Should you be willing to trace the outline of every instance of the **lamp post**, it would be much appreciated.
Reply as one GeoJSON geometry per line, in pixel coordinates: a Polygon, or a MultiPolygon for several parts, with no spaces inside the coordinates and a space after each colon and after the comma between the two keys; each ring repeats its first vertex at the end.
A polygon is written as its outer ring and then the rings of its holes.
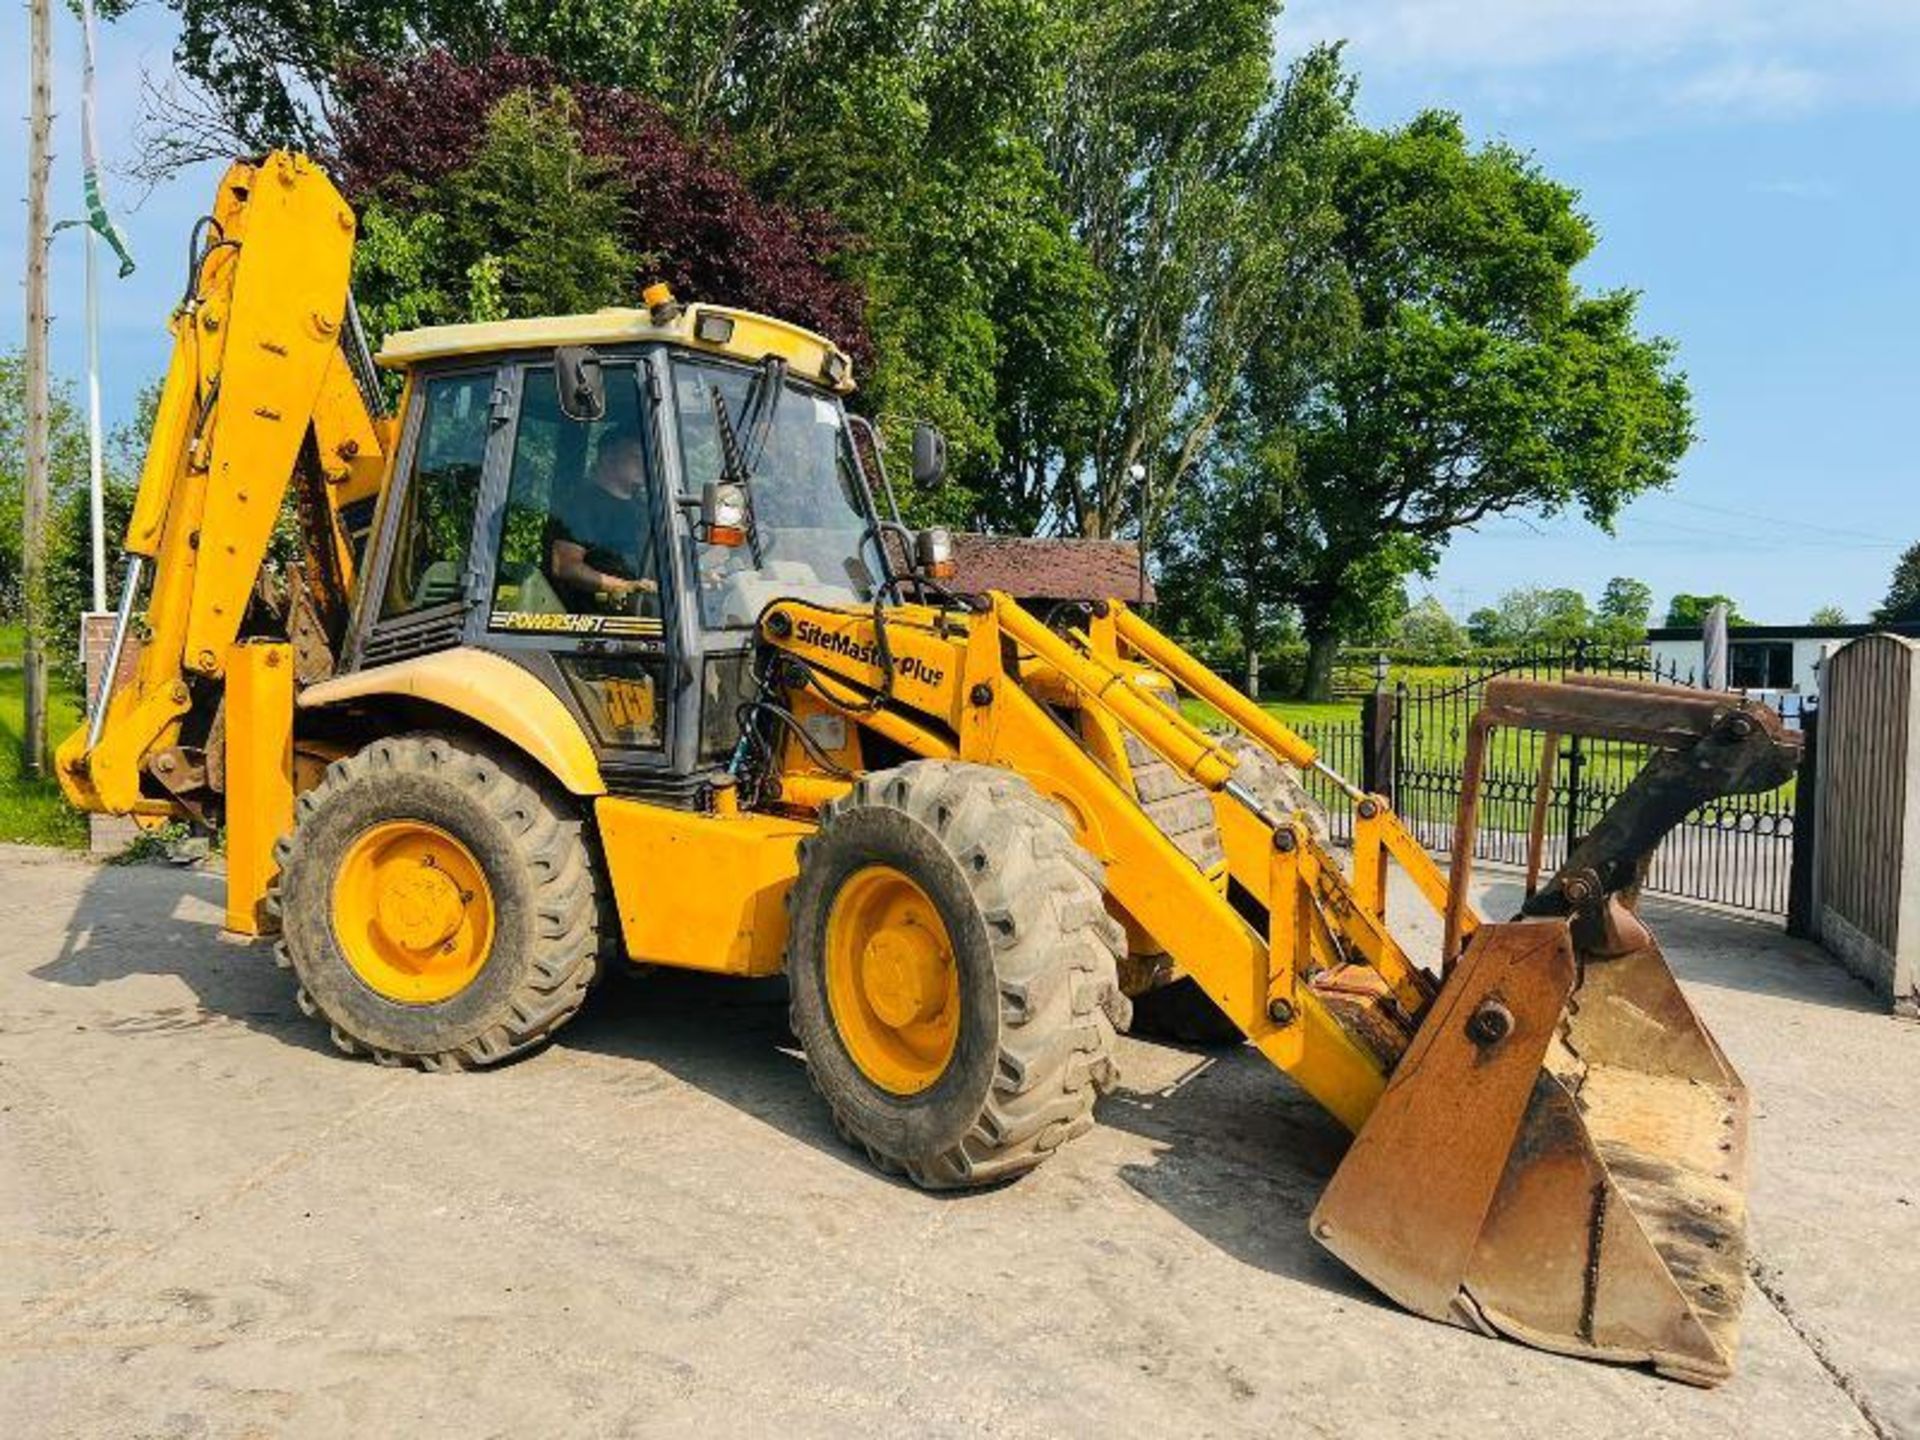
{"type": "Polygon", "coordinates": [[[1148,469],[1145,463],[1137,461],[1129,466],[1128,473],[1139,489],[1138,574],[1136,604],[1141,606],[1145,604],[1147,584],[1147,556],[1150,492],[1147,485],[1148,469]]]}

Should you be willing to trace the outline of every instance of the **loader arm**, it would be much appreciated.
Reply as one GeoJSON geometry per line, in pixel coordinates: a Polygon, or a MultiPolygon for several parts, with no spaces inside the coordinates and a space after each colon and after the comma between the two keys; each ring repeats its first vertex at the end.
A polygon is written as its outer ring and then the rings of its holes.
{"type": "MultiPolygon", "coordinates": [[[[341,512],[379,491],[389,435],[350,307],[349,274],[355,231],[354,215],[320,168],[303,158],[276,151],[257,162],[232,164],[220,183],[213,210],[194,230],[185,292],[169,323],[173,344],[125,541],[128,563],[108,669],[84,725],[58,747],[55,770],[68,799],[82,809],[147,817],[215,817],[231,750],[237,760],[290,734],[291,716],[235,713],[226,685],[260,623],[255,598],[275,528],[293,485],[304,539],[300,589],[266,637],[285,639],[299,607],[310,647],[343,619],[356,559],[341,512]]],[[[247,695],[278,694],[278,686],[245,685],[247,695]]]]}
{"type": "MultiPolygon", "coordinates": [[[[1424,1003],[1424,990],[1406,956],[1378,924],[1366,927],[1388,981],[1369,1000],[1366,1024],[1344,1023],[1337,1011],[1354,997],[1331,1000],[1308,980],[1309,971],[1346,968],[1345,926],[1328,926],[1314,887],[1325,886],[1360,910],[1343,877],[1291,818],[1263,813],[1257,800],[1234,781],[1234,756],[1129,677],[1125,668],[1053,632],[1005,596],[994,595],[970,609],[937,613],[912,606],[887,614],[885,658],[876,644],[874,615],[783,600],[761,617],[762,634],[796,663],[787,679],[917,755],[984,763],[1015,771],[1067,810],[1085,847],[1104,863],[1111,900],[1197,981],[1254,1044],[1351,1130],[1361,1126],[1384,1088],[1389,1065],[1412,1033],[1409,1009],[1424,1003]],[[1032,690],[1049,688],[1062,683],[1117,725],[1146,739],[1154,749],[1252,821],[1225,837],[1236,878],[1257,896],[1274,895],[1267,926],[1256,926],[1152,823],[1130,790],[1098,763],[1032,690]]],[[[816,802],[842,782],[805,773],[781,777],[782,796],[816,802]]],[[[1312,759],[1305,742],[1262,714],[1257,722],[1288,755],[1312,759]]],[[[1111,613],[1120,626],[1144,639],[1151,628],[1116,604],[1111,613]]]]}
{"type": "MultiPolygon", "coordinates": [[[[1312,1219],[1314,1236],[1399,1302],[1427,1316],[1570,1353],[1653,1365],[1673,1377],[1710,1384],[1730,1373],[1743,1280],[1746,1091],[1687,1003],[1629,901],[1645,855],[1690,809],[1715,795],[1779,783],[1798,749],[1769,711],[1737,697],[1650,686],[1492,686],[1474,730],[1452,874],[1445,876],[1385,804],[1323,767],[1312,747],[1118,602],[1097,606],[1084,629],[1060,634],[999,594],[947,606],[864,613],[779,600],[761,618],[763,640],[786,659],[773,672],[789,704],[836,709],[912,755],[987,763],[1017,772],[1064,809],[1082,844],[1104,864],[1109,904],[1163,949],[1271,1060],[1358,1136],[1312,1219]],[[1658,750],[1643,775],[1515,921],[1486,923],[1467,904],[1479,758],[1495,724],[1640,741],[1658,750]],[[1272,812],[1236,778],[1236,756],[1140,678],[1142,664],[1208,704],[1278,759],[1327,775],[1355,804],[1355,842],[1350,871],[1296,817],[1272,812]],[[1233,884],[1224,892],[1159,828],[1113,768],[1124,732],[1212,794],[1233,884]],[[1446,942],[1427,968],[1414,963],[1387,924],[1386,868],[1393,861],[1446,922],[1446,942]],[[1067,724],[1069,701],[1098,723],[1067,724]]],[[[779,800],[817,806],[847,783],[789,750],[779,800]]]]}

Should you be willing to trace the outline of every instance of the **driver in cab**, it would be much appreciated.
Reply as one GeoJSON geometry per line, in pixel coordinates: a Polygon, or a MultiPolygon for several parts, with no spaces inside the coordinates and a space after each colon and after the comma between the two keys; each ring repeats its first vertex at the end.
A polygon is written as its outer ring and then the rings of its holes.
{"type": "Polygon", "coordinates": [[[653,571],[644,458],[639,435],[627,431],[613,436],[597,451],[590,480],[556,508],[550,558],[552,578],[575,613],[611,610],[635,614],[643,602],[635,598],[657,594],[658,584],[653,571]]]}

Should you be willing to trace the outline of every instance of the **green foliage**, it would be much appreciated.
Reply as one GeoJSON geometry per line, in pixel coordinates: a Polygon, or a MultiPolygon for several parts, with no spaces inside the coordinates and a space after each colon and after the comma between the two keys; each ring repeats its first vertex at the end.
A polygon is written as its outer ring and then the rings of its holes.
{"type": "Polygon", "coordinates": [[[1403,654],[1416,655],[1431,663],[1443,663],[1457,659],[1468,647],[1469,637],[1466,629],[1450,614],[1436,597],[1428,595],[1415,602],[1397,622],[1392,637],[1394,648],[1403,654]]]}
{"type": "MultiPolygon", "coordinates": [[[[21,737],[24,721],[24,676],[19,664],[20,632],[11,629],[4,634],[4,653],[0,653],[0,841],[81,848],[87,843],[86,819],[67,805],[51,775],[32,780],[20,774],[21,737]]],[[[49,678],[48,735],[61,739],[79,723],[78,696],[56,673],[49,678]]]]}
{"type": "Polygon", "coordinates": [[[1740,613],[1737,602],[1722,594],[1699,595],[1682,592],[1672,596],[1666,613],[1665,624],[1669,627],[1704,627],[1708,613],[1717,605],[1724,604],[1727,608],[1728,625],[1745,625],[1753,623],[1740,613]]]}
{"type": "MultiPolygon", "coordinates": [[[[48,604],[55,628],[48,645],[48,658],[58,680],[78,692],[85,688],[79,650],[79,620],[92,606],[92,565],[89,497],[84,486],[64,497],[50,518],[48,552],[48,604]]],[[[107,563],[107,600],[110,607],[117,601],[126,562],[120,546],[132,509],[136,484],[122,475],[109,474],[103,492],[107,563]]]]}
{"type": "Polygon", "coordinates": [[[583,313],[635,294],[643,261],[627,251],[617,235],[624,205],[613,165],[585,154],[575,129],[573,100],[563,91],[543,97],[523,90],[509,94],[485,118],[485,140],[467,165],[454,172],[440,189],[438,210],[445,218],[445,247],[451,256],[464,257],[470,303],[479,298],[506,317],[583,313]]]}
{"type": "MultiPolygon", "coordinates": [[[[1324,72],[1316,87],[1338,119],[1313,146],[1282,146],[1266,162],[1304,167],[1303,195],[1286,284],[1273,293],[1221,443],[1237,457],[1216,474],[1251,472],[1201,510],[1210,523],[1197,545],[1217,551],[1221,534],[1286,516],[1263,573],[1236,581],[1279,588],[1296,606],[1316,657],[1308,672],[1309,698],[1323,696],[1337,643],[1375,626],[1405,575],[1431,573],[1451,533],[1494,513],[1578,511],[1605,528],[1633,495],[1668,483],[1691,438],[1690,402],[1667,342],[1636,336],[1631,293],[1583,294],[1571,276],[1595,242],[1572,191],[1546,177],[1529,158],[1501,144],[1472,148],[1457,117],[1432,111],[1395,130],[1372,130],[1345,119],[1337,55],[1325,52],[1306,61],[1324,72]]],[[[1585,630],[1585,619],[1557,616],[1549,631],[1585,630]]]]}
{"type": "MultiPolygon", "coordinates": [[[[21,351],[0,353],[0,616],[17,617],[21,603],[22,506],[25,484],[25,366],[21,351]]],[[[89,447],[85,414],[75,402],[70,384],[56,383],[50,394],[49,549],[53,546],[54,519],[72,494],[86,495],[89,466],[89,447]]]]}
{"type": "Polygon", "coordinates": [[[1284,269],[1284,172],[1257,159],[1298,122],[1303,105],[1271,104],[1270,34],[1279,8],[1275,0],[1227,0],[1199,7],[1180,0],[1073,0],[1065,82],[1044,139],[1073,227],[1105,282],[1106,304],[1099,328],[1115,403],[1085,452],[1062,448],[1055,463],[1057,521],[1086,536],[1108,535],[1142,520],[1132,466],[1145,465],[1149,506],[1163,512],[1212,439],[1261,316],[1262,302],[1284,269]]]}
{"type": "MultiPolygon", "coordinates": [[[[173,61],[180,72],[209,94],[218,120],[245,151],[284,143],[315,149],[329,140],[329,117],[339,112],[341,76],[357,61],[391,61],[427,45],[441,46],[465,60],[484,60],[499,50],[548,58],[579,79],[631,84],[676,103],[694,118],[726,81],[747,82],[759,57],[777,49],[775,25],[795,9],[790,3],[751,4],[735,0],[668,0],[640,5],[627,0],[492,0],[485,5],[429,0],[165,0],[182,21],[173,61]]],[[[126,8],[130,0],[109,0],[107,14],[126,8]]]]}
{"type": "Polygon", "coordinates": [[[825,7],[805,32],[806,50],[780,48],[760,79],[719,101],[763,186],[793,205],[826,208],[862,238],[843,263],[867,290],[875,360],[862,381],[861,405],[879,419],[897,480],[905,471],[905,441],[916,418],[931,419],[948,435],[951,485],[939,495],[908,497],[913,516],[1029,532],[1054,517],[1061,455],[1085,456],[1115,403],[1101,322],[1110,287],[1074,228],[1064,186],[1043,145],[1045,124],[1060,103],[1071,54],[1068,0],[926,0],[895,5],[825,7]]]}
{"type": "Polygon", "coordinates": [[[362,317],[371,334],[379,338],[393,332],[438,323],[441,318],[462,313],[457,296],[441,289],[442,254],[445,244],[445,219],[431,208],[403,216],[378,198],[366,201],[360,209],[360,229],[354,256],[354,286],[362,317]]]}
{"type": "Polygon", "coordinates": [[[1594,629],[1595,637],[1618,646],[1644,642],[1654,605],[1653,591],[1646,583],[1631,577],[1618,576],[1609,580],[1597,602],[1594,629]]]}
{"type": "Polygon", "coordinates": [[[1565,645],[1594,635],[1595,619],[1584,596],[1569,588],[1522,587],[1504,593],[1495,607],[1478,610],[1468,619],[1472,642],[1485,647],[1512,648],[1565,645]]]}
{"type": "Polygon", "coordinates": [[[1808,623],[1817,626],[1841,626],[1849,623],[1849,616],[1843,607],[1831,604],[1818,606],[1809,616],[1808,623]]]}
{"type": "Polygon", "coordinates": [[[1920,620],[1920,542],[1916,542],[1902,554],[1891,576],[1886,596],[1872,616],[1877,623],[1885,623],[1920,620]]]}
{"type": "MultiPolygon", "coordinates": [[[[898,481],[913,420],[929,418],[948,432],[951,482],[938,493],[904,496],[914,520],[1152,538],[1168,620],[1222,650],[1255,657],[1303,628],[1312,645],[1307,686],[1323,691],[1341,639],[1391,638],[1405,611],[1407,578],[1431,574],[1452,532],[1492,514],[1577,512],[1605,528],[1635,495],[1667,484],[1691,439],[1690,398],[1668,342],[1639,335],[1630,291],[1586,292],[1572,278],[1596,241],[1575,194],[1509,145],[1471,146],[1457,117],[1430,111],[1395,129],[1362,126],[1337,45],[1313,50],[1276,81],[1269,56],[1279,0],[894,0],[802,6],[791,0],[572,0],[559,7],[498,0],[477,8],[430,0],[164,0],[184,18],[179,59],[247,143],[326,140],[324,118],[354,96],[342,73],[399,73],[426,53],[468,70],[548,76],[482,115],[479,150],[440,163],[467,118],[403,99],[393,111],[442,136],[397,169],[416,178],[367,204],[356,276],[374,329],[588,307],[626,293],[658,256],[636,212],[673,137],[648,131],[617,174],[593,159],[616,131],[634,141],[636,96],[663,108],[683,136],[715,137],[698,160],[747,177],[760,200],[846,228],[853,243],[829,248],[835,283],[858,282],[874,349],[856,401],[878,421],[898,481]]],[[[1643,586],[1603,597],[1599,618],[1553,620],[1625,642],[1649,613],[1643,586]]],[[[731,210],[728,234],[759,234],[731,210]]]]}
{"type": "Polygon", "coordinates": [[[562,91],[543,96],[526,90],[510,92],[483,119],[484,137],[470,160],[415,196],[407,214],[378,198],[367,204],[354,278],[365,316],[377,335],[412,326],[590,311],[635,293],[642,262],[619,239],[624,199],[612,166],[583,152],[577,133],[573,100],[562,91]]]}

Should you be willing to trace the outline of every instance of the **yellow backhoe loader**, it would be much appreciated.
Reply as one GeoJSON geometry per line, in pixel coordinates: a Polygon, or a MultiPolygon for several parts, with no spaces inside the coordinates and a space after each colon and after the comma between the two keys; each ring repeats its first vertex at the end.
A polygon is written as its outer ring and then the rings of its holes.
{"type": "MultiPolygon", "coordinates": [[[[347,1053],[442,1070],[495,1064],[552,1037],[612,962],[789,979],[792,1025],[837,1127],[880,1166],[930,1187],[984,1186],[1022,1173],[1091,1125],[1135,987],[1168,979],[1193,987],[1357,1137],[1311,1220],[1314,1235],[1381,1290],[1423,1316],[1709,1384],[1729,1374],[1742,1296],[1747,1097],[1634,913],[1635,888],[1650,849],[1694,804],[1784,779],[1798,744],[1769,710],[1731,695],[1613,683],[1490,686],[1469,757],[1476,780],[1490,725],[1571,733],[1650,744],[1655,759],[1554,875],[1536,881],[1519,918],[1486,922],[1467,903],[1472,786],[1447,877],[1382,802],[1327,771],[1311,747],[1119,602],[1043,621],[1002,595],[951,592],[947,537],[903,527],[870,430],[845,408],[852,367],[831,342],[780,320],[649,290],[635,309],[398,332],[370,356],[348,290],[356,217],[313,161],[281,152],[231,167],[193,240],[171,357],[126,541],[129,562],[103,694],[56,758],[65,793],[84,809],[225,827],[229,928],[278,938],[301,1004],[347,1053]],[[1345,862],[1254,778],[1277,762],[1326,775],[1355,806],[1353,853],[1345,862]],[[1417,965],[1386,923],[1389,861],[1446,920],[1443,952],[1417,965]],[[1186,719],[1185,697],[1213,707],[1233,733],[1208,733],[1186,719]]],[[[924,427],[913,444],[918,478],[938,476],[943,445],[924,427]]]]}

